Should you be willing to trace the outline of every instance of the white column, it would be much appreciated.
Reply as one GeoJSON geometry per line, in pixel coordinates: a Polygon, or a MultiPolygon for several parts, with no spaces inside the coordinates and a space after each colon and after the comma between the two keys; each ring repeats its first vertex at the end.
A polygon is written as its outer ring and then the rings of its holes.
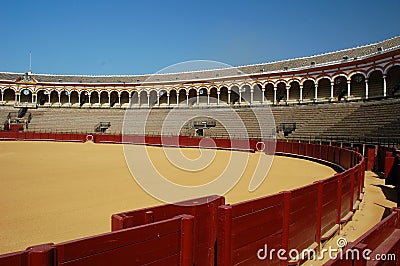
{"type": "Polygon", "coordinates": [[[101,104],[101,93],[98,93],[98,104],[101,104]]]}
{"type": "Polygon", "coordinates": [[[138,95],[138,104],[140,108],[141,102],[141,91],[138,95]]]}
{"type": "Polygon", "coordinates": [[[274,86],[274,103],[272,104],[276,104],[277,98],[277,88],[278,87],[274,86]]]}
{"type": "Polygon", "coordinates": [[[368,99],[369,90],[368,83],[368,79],[365,79],[365,99],[368,99]]]}
{"type": "Polygon", "coordinates": [[[121,105],[121,96],[119,92],[118,95],[118,104],[121,105]]]}
{"type": "Polygon", "coordinates": [[[4,99],[4,91],[2,91],[1,94],[1,100],[3,103],[4,99]]]}
{"type": "Polygon", "coordinates": [[[34,94],[32,92],[31,97],[31,102],[34,103],[34,94]]]}
{"type": "Polygon", "coordinates": [[[231,91],[229,88],[228,93],[228,105],[230,105],[231,99],[231,91]]]}
{"type": "Polygon", "coordinates": [[[318,84],[315,85],[315,86],[314,101],[317,102],[318,96],[318,84]]]}
{"type": "Polygon", "coordinates": [[[387,91],[386,74],[385,76],[384,74],[383,79],[383,96],[386,97],[387,91]]]}
{"type": "Polygon", "coordinates": [[[265,89],[265,88],[262,88],[261,102],[263,105],[264,101],[265,89]]]}
{"type": "Polygon", "coordinates": [[[157,91],[157,104],[159,107],[160,103],[160,91],[157,91]]]}
{"type": "Polygon", "coordinates": [[[289,100],[290,92],[290,87],[285,89],[287,90],[286,93],[286,102],[290,101],[289,100]]]}
{"type": "Polygon", "coordinates": [[[110,108],[111,102],[111,93],[108,93],[108,102],[110,108]]]}
{"type": "Polygon", "coordinates": [[[330,94],[330,101],[333,101],[334,99],[334,83],[335,82],[331,81],[330,94]]]}
{"type": "Polygon", "coordinates": [[[207,92],[207,105],[210,105],[210,92],[207,92]]]}
{"type": "Polygon", "coordinates": [[[301,84],[299,85],[300,93],[299,103],[302,103],[303,101],[303,84],[301,84]]]}
{"type": "Polygon", "coordinates": [[[349,101],[350,100],[351,90],[351,80],[347,80],[347,100],[349,101]]]}
{"type": "Polygon", "coordinates": [[[167,95],[167,104],[169,107],[170,103],[170,94],[168,90],[167,95]]]}
{"type": "Polygon", "coordinates": [[[217,105],[219,105],[220,101],[220,92],[218,89],[217,94],[217,105]]]}
{"type": "Polygon", "coordinates": [[[239,104],[241,104],[241,89],[239,89],[239,104]]]}
{"type": "MultiPolygon", "coordinates": [[[[51,97],[51,92],[49,92],[48,95],[48,102],[50,105],[51,101],[50,103],[51,98],[50,95],[51,97]]],[[[79,94],[79,96],[80,96],[80,95],[79,94]]]]}
{"type": "Polygon", "coordinates": [[[176,104],[178,107],[179,103],[179,90],[176,94],[176,104]]]}
{"type": "MultiPolygon", "coordinates": [[[[78,93],[78,102],[80,106],[81,103],[81,93],[78,93]]],[[[49,104],[50,102],[50,93],[48,98],[49,100],[49,104]]]]}
{"type": "Polygon", "coordinates": [[[190,93],[186,92],[186,105],[189,106],[189,94],[190,93]]]}
{"type": "Polygon", "coordinates": [[[198,106],[199,104],[199,91],[196,91],[196,102],[198,106]]]}
{"type": "Polygon", "coordinates": [[[68,103],[71,104],[71,92],[69,92],[68,95],[68,103]]]}
{"type": "Polygon", "coordinates": [[[254,104],[253,103],[254,98],[253,100],[254,94],[254,88],[251,88],[250,92],[251,94],[250,101],[250,105],[254,104]]]}

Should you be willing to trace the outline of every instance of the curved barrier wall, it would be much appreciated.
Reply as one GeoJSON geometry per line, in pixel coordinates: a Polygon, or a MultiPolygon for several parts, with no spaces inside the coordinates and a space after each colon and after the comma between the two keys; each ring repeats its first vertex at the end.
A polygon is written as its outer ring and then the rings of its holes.
{"type": "MultiPolygon", "coordinates": [[[[282,261],[275,257],[258,256],[266,244],[270,248],[289,250],[294,249],[301,251],[306,248],[318,250],[321,243],[340,231],[341,224],[349,220],[361,201],[364,182],[365,159],[358,152],[337,147],[303,143],[276,142],[276,154],[306,158],[333,165],[344,170],[327,179],[319,181],[297,189],[227,206],[223,197],[213,196],[195,200],[203,203],[199,205],[187,206],[169,204],[112,215],[112,232],[100,235],[59,244],[48,244],[32,247],[24,251],[0,255],[0,265],[140,265],[145,262],[154,265],[239,265],[266,265],[295,263],[299,261],[282,261]],[[146,239],[142,235],[150,235],[146,239]]],[[[10,132],[0,131],[0,140],[15,140],[92,141],[96,143],[122,143],[122,136],[107,135],[63,134],[27,132],[10,132]]],[[[264,152],[269,153],[273,144],[263,140],[240,140],[214,139],[217,148],[249,151],[254,152],[261,146],[265,147],[264,152]]],[[[125,142],[148,145],[167,145],[176,143],[176,137],[145,136],[124,136],[125,142]]],[[[179,147],[195,147],[200,145],[200,138],[179,137],[179,147]]]]}

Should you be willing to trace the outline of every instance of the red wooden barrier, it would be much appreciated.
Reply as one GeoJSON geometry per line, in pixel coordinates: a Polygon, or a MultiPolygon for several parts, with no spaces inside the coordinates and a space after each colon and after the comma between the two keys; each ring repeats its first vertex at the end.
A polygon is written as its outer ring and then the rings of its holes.
{"type": "Polygon", "coordinates": [[[375,149],[371,148],[368,149],[367,157],[368,161],[367,166],[367,171],[372,171],[374,170],[375,154],[375,149]]]}
{"type": "Polygon", "coordinates": [[[324,264],[324,266],[341,265],[399,265],[400,261],[400,257],[398,256],[400,253],[400,209],[394,209],[391,214],[384,219],[356,240],[348,244],[337,258],[331,260],[324,264]],[[379,260],[376,255],[384,255],[387,259],[389,255],[391,260],[379,260]],[[353,251],[356,250],[360,251],[358,258],[352,258],[353,251]],[[372,251],[363,255],[361,251],[368,250],[372,251]]]}
{"type": "Polygon", "coordinates": [[[321,240],[324,241],[328,239],[339,230],[339,226],[338,215],[340,205],[338,196],[339,194],[339,174],[322,181],[322,192],[319,193],[322,208],[321,213],[321,240]]]}
{"type": "Polygon", "coordinates": [[[142,226],[113,232],[91,237],[59,244],[53,247],[58,250],[56,259],[59,264],[71,266],[78,265],[96,265],[100,266],[113,265],[140,265],[154,263],[168,265],[192,265],[193,246],[191,241],[193,232],[193,217],[188,215],[183,215],[171,219],[142,226]]]}
{"type": "Polygon", "coordinates": [[[335,157],[336,147],[331,146],[327,146],[327,151],[325,152],[327,152],[326,156],[326,160],[330,162],[335,162],[335,157]]]}
{"type": "Polygon", "coordinates": [[[146,264],[169,265],[192,265],[193,261],[193,226],[194,220],[193,216],[187,215],[182,215],[170,219],[142,226],[99,235],[71,241],[55,245],[50,243],[31,247],[24,251],[7,254],[0,256],[0,266],[49,266],[64,265],[68,266],[89,265],[103,266],[114,265],[142,265],[146,264]]]}
{"type": "Polygon", "coordinates": [[[313,183],[313,184],[290,191],[290,203],[289,226],[289,250],[294,249],[298,250],[300,252],[305,249],[316,249],[319,243],[316,242],[316,233],[319,228],[317,228],[318,202],[318,183],[313,183]]]}
{"type": "Polygon", "coordinates": [[[306,156],[307,154],[307,145],[309,144],[303,143],[299,143],[298,152],[299,156],[300,155],[306,156]]]}
{"type": "Polygon", "coordinates": [[[278,141],[276,144],[276,152],[282,153],[285,152],[285,142],[278,141]]]}
{"type": "Polygon", "coordinates": [[[6,254],[0,255],[0,266],[23,266],[28,265],[28,251],[26,250],[22,251],[20,251],[6,254]]]}
{"type": "Polygon", "coordinates": [[[228,205],[220,206],[218,210],[218,240],[217,244],[218,256],[218,265],[236,265],[244,263],[248,265],[275,265],[280,263],[276,255],[271,258],[266,254],[262,254],[266,244],[268,250],[285,248],[283,227],[284,227],[284,216],[285,212],[284,201],[284,193],[280,193],[273,195],[258,199],[235,204],[231,206],[228,205]],[[266,255],[264,259],[257,257],[258,254],[263,256],[266,255]]]}
{"type": "Polygon", "coordinates": [[[186,214],[192,215],[195,219],[195,225],[193,238],[196,252],[194,256],[194,263],[197,265],[211,265],[214,261],[214,250],[217,234],[217,222],[216,218],[217,208],[225,203],[224,197],[216,196],[210,196],[202,198],[195,199],[175,204],[169,204],[125,212],[112,215],[112,230],[114,231],[139,226],[144,224],[156,222],[168,219],[177,215],[186,214]]]}
{"type": "Polygon", "coordinates": [[[392,152],[387,152],[386,154],[384,170],[384,177],[387,179],[394,165],[395,161],[395,157],[394,157],[392,152]]]}
{"type": "MultiPolygon", "coordinates": [[[[195,246],[194,250],[186,251],[184,256],[179,259],[183,263],[201,265],[209,265],[214,262],[215,246],[218,228],[218,259],[220,265],[251,264],[265,264],[266,260],[260,260],[256,255],[267,243],[269,248],[282,248],[286,250],[293,248],[301,250],[325,240],[339,230],[338,225],[347,218],[360,198],[364,182],[365,160],[353,151],[332,147],[301,143],[277,142],[276,152],[305,155],[331,161],[348,168],[358,163],[356,167],[327,179],[299,189],[229,206],[217,207],[224,204],[224,199],[220,197],[209,198],[199,205],[182,206],[170,204],[112,215],[112,226],[115,233],[125,232],[126,228],[139,228],[146,224],[165,221],[179,214],[189,214],[194,216],[193,234],[189,238],[187,234],[180,238],[180,248],[184,250],[186,246],[195,246]]],[[[194,146],[229,148],[244,150],[256,150],[260,140],[240,140],[218,139],[210,141],[199,138],[147,136],[122,136],[93,134],[93,141],[99,143],[132,143],[153,145],[194,146]]],[[[11,139],[42,139],[62,141],[86,141],[88,136],[84,134],[27,133],[15,132],[0,132],[0,138],[11,139]]],[[[26,260],[47,260],[55,246],[43,245],[27,251],[1,258],[19,261],[26,260]]],[[[112,256],[100,255],[92,253],[78,259],[72,257],[64,263],[82,263],[94,259],[93,263],[111,262],[112,256]]],[[[72,244],[68,248],[70,253],[79,253],[85,248],[72,244]]],[[[118,254],[125,258],[129,254],[122,249],[118,251],[104,251],[104,254],[118,254]]],[[[263,142],[266,147],[266,153],[271,152],[276,144],[271,142],[263,142]]],[[[161,262],[175,264],[177,258],[174,254],[161,262]]],[[[275,255],[271,260],[266,259],[268,264],[282,264],[275,255]]],[[[177,245],[171,234],[169,241],[164,240],[163,244],[177,245]]],[[[67,242],[56,246],[66,250],[67,242]]],[[[58,250],[55,254],[66,255],[58,250]]],[[[123,234],[117,238],[126,239],[123,234]]],[[[137,250],[144,251],[144,247],[137,250]]],[[[158,243],[155,249],[159,249],[158,243]]]]}
{"type": "MultiPolygon", "coordinates": [[[[341,196],[340,217],[340,221],[343,222],[347,222],[351,217],[351,213],[352,209],[351,205],[352,201],[352,179],[350,171],[345,171],[341,176],[341,182],[339,181],[341,184],[341,196]]],[[[340,181],[340,176],[339,179],[340,181]]]]}
{"type": "Polygon", "coordinates": [[[292,148],[290,153],[295,154],[300,154],[299,151],[300,143],[296,142],[289,142],[287,143],[291,143],[292,148]]]}

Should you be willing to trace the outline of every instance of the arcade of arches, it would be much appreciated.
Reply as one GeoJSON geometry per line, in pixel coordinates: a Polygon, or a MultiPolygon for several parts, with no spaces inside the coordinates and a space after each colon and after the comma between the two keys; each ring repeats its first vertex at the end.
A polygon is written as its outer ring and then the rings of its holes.
{"type": "Polygon", "coordinates": [[[17,84],[0,87],[1,91],[1,104],[7,104],[24,103],[42,106],[89,107],[116,107],[129,108],[168,106],[190,106],[219,105],[226,103],[233,105],[284,104],[314,102],[336,102],[344,100],[355,100],[393,96],[400,93],[400,65],[392,65],[385,70],[377,69],[367,73],[356,71],[347,75],[343,73],[332,77],[323,75],[315,78],[307,78],[302,80],[292,79],[279,79],[275,81],[244,83],[240,85],[236,84],[225,84],[212,86],[157,88],[135,88],[122,90],[97,88],[95,84],[89,89],[84,87],[80,89],[72,88],[48,88],[17,84]]]}

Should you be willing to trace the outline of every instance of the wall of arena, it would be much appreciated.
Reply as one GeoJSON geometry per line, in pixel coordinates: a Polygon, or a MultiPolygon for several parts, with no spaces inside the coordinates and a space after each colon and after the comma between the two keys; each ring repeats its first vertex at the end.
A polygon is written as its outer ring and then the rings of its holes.
{"type": "MultiPolygon", "coordinates": [[[[126,265],[141,265],[145,263],[152,263],[160,265],[211,265],[218,260],[218,265],[234,265],[246,262],[264,264],[281,264],[276,258],[264,260],[257,259],[257,251],[266,243],[276,248],[301,250],[305,248],[318,249],[321,244],[340,230],[340,225],[348,221],[359,206],[364,185],[364,171],[366,162],[362,155],[354,151],[338,147],[304,143],[278,142],[275,149],[277,154],[307,158],[335,165],[344,170],[329,178],[300,188],[253,200],[225,206],[224,197],[212,196],[199,200],[202,204],[192,204],[174,205],[170,204],[112,215],[112,232],[104,234],[57,244],[45,244],[29,248],[23,251],[0,255],[0,265],[126,265]]],[[[46,135],[42,133],[1,132],[0,139],[40,139],[68,141],[93,141],[101,143],[121,143],[121,136],[101,135],[56,134],[46,135]]],[[[253,151],[265,148],[264,152],[268,153],[269,141],[246,140],[244,146],[253,151]]],[[[150,145],[162,145],[161,139],[156,137],[139,138],[133,135],[129,142],[150,145]]],[[[179,146],[200,146],[199,138],[180,137],[179,146]]],[[[241,143],[237,141],[237,146],[232,147],[228,139],[216,139],[216,147],[241,149],[241,143]]]]}

